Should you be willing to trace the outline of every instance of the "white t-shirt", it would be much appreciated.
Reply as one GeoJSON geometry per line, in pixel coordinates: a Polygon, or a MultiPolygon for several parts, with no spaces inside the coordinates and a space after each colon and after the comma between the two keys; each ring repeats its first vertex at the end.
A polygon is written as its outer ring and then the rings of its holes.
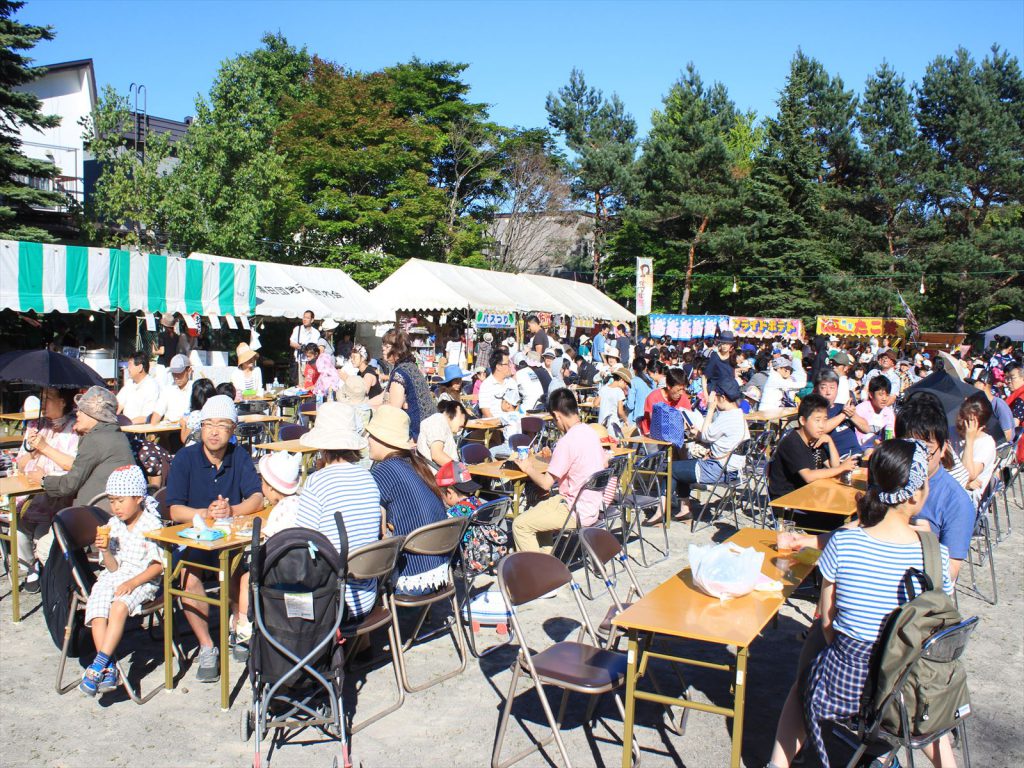
{"type": "Polygon", "coordinates": [[[618,413],[618,407],[625,399],[625,394],[620,388],[609,385],[601,386],[598,394],[600,401],[598,417],[598,424],[602,425],[609,429],[612,423],[618,424],[621,428],[622,423],[618,413]]]}
{"type": "Polygon", "coordinates": [[[231,381],[236,390],[236,394],[240,399],[247,390],[253,390],[257,396],[263,395],[264,391],[261,369],[256,365],[251,371],[246,372],[237,367],[231,368],[231,381]]]}
{"type": "Polygon", "coordinates": [[[465,343],[459,340],[451,340],[446,343],[445,356],[449,365],[458,364],[462,370],[466,370],[467,362],[466,347],[465,343]]]}
{"type": "Polygon", "coordinates": [[[517,371],[515,378],[522,397],[521,404],[524,411],[529,411],[534,409],[544,394],[543,386],[536,374],[529,366],[517,371]]]}
{"type": "Polygon", "coordinates": [[[137,384],[129,378],[117,395],[117,401],[122,410],[123,415],[132,420],[142,417],[148,418],[159,410],[160,398],[160,388],[158,382],[148,375],[137,384]]]}
{"type": "Polygon", "coordinates": [[[320,338],[320,333],[315,327],[311,326],[307,327],[301,325],[295,327],[292,332],[290,338],[290,343],[298,343],[301,349],[293,350],[296,361],[304,358],[301,347],[307,344],[314,344],[318,342],[320,338]]]}
{"type": "Polygon", "coordinates": [[[417,442],[417,449],[421,456],[429,461],[433,461],[431,450],[432,444],[439,442],[443,444],[442,449],[452,460],[458,459],[457,446],[447,418],[443,413],[436,413],[421,421],[420,430],[417,442]]]}
{"type": "Polygon", "coordinates": [[[835,402],[844,405],[850,401],[850,395],[849,380],[847,376],[841,376],[839,379],[837,394],[835,402]]]}
{"type": "Polygon", "coordinates": [[[974,440],[973,453],[974,462],[983,464],[984,468],[976,479],[980,482],[980,488],[971,491],[972,499],[977,503],[988,484],[996,466],[996,444],[991,435],[983,432],[974,440]]]}
{"type": "Polygon", "coordinates": [[[479,404],[481,411],[488,410],[492,418],[501,418],[503,413],[501,403],[510,387],[518,389],[516,381],[511,378],[507,378],[500,382],[491,374],[483,381],[479,393],[479,404]]]}
{"type": "Polygon", "coordinates": [[[161,389],[161,396],[158,410],[163,418],[168,421],[179,421],[190,409],[190,404],[193,385],[192,381],[188,382],[183,390],[172,382],[168,385],[164,385],[161,389]]]}

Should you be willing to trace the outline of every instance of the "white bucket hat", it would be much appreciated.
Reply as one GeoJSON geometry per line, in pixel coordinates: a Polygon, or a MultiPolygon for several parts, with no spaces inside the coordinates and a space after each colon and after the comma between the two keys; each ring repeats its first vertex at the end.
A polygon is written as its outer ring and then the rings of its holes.
{"type": "Polygon", "coordinates": [[[296,493],[299,487],[299,478],[301,471],[301,454],[284,451],[278,451],[263,456],[259,462],[259,473],[264,481],[284,495],[292,495],[296,493]]]}
{"type": "Polygon", "coordinates": [[[300,445],[321,450],[361,450],[367,446],[367,440],[361,433],[357,423],[357,413],[351,404],[337,402],[329,402],[322,404],[317,412],[315,427],[300,437],[300,445]]]}

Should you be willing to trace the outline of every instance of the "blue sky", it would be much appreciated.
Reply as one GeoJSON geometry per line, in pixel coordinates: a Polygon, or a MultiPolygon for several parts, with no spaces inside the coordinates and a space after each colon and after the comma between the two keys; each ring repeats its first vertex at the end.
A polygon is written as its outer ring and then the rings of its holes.
{"type": "Polygon", "coordinates": [[[688,61],[693,61],[706,81],[722,81],[739,107],[771,115],[793,52],[800,46],[857,91],[879,63],[886,59],[911,82],[919,79],[929,61],[962,45],[980,59],[994,42],[1024,60],[1024,0],[950,2],[862,0],[858,2],[613,2],[606,0],[547,2],[353,2],[194,0],[30,0],[19,16],[22,20],[53,25],[57,38],[34,49],[39,64],[92,57],[100,85],[109,83],[125,94],[132,81],[146,84],[150,114],[179,119],[194,113],[194,95],[207,92],[221,60],[256,47],[264,31],[280,31],[292,42],[353,69],[371,70],[416,56],[426,60],[448,59],[467,63],[472,99],[492,104],[492,118],[507,125],[545,126],[544,97],[565,83],[573,66],[583,69],[589,83],[620,96],[645,133],[651,113],[688,61]]]}

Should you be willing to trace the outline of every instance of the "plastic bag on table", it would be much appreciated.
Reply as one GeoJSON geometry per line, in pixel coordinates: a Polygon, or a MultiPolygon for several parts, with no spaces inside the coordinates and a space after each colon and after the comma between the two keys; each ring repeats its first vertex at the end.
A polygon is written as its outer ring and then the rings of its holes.
{"type": "Polygon", "coordinates": [[[714,545],[689,545],[689,558],[694,585],[703,592],[711,596],[724,600],[745,595],[753,591],[759,579],[764,559],[764,553],[752,548],[740,547],[732,543],[728,542],[714,545]]]}

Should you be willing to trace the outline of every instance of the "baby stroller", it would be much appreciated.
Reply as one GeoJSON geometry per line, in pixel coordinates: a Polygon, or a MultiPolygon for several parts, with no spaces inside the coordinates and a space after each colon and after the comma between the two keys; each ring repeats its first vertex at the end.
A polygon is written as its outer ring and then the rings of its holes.
{"type": "Polygon", "coordinates": [[[252,709],[243,713],[242,734],[245,741],[255,731],[254,768],[261,768],[261,740],[274,728],[294,733],[313,727],[341,743],[342,766],[350,766],[342,709],[343,653],[338,630],[344,614],[345,574],[347,570],[347,535],[339,513],[335,515],[342,550],[340,554],[322,533],[302,528],[286,529],[260,544],[260,519],[254,521],[250,580],[253,632],[249,647],[248,672],[253,692],[252,709]]]}

